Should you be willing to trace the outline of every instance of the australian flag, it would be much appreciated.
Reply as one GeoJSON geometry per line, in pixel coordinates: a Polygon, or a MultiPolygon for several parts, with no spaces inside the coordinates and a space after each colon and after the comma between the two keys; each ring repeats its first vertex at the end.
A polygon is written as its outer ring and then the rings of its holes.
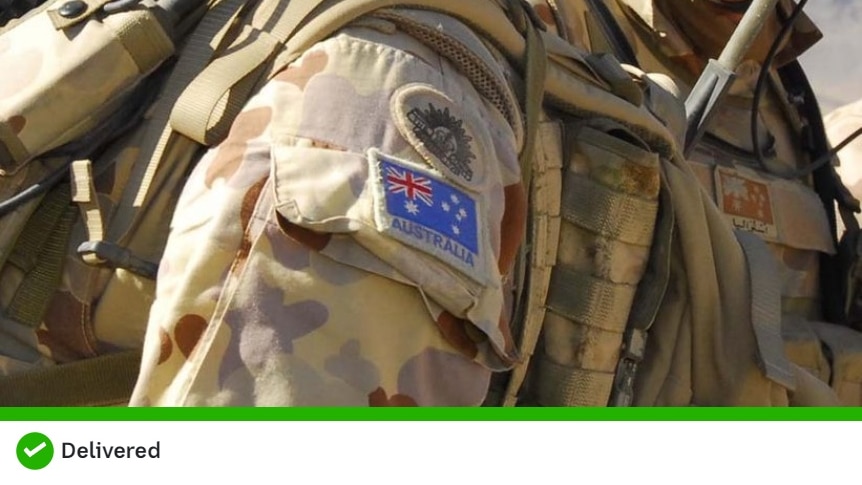
{"type": "Polygon", "coordinates": [[[400,219],[401,232],[409,234],[424,245],[430,245],[434,250],[444,251],[464,261],[460,246],[471,252],[474,256],[479,254],[478,227],[475,198],[455,187],[419,171],[381,156],[379,160],[382,179],[384,183],[386,210],[392,217],[400,219]]]}

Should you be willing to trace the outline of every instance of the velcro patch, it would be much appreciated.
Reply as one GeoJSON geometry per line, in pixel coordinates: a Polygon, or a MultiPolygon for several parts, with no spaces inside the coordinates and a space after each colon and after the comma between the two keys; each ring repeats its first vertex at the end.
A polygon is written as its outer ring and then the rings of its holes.
{"type": "Polygon", "coordinates": [[[446,181],[442,175],[418,164],[392,157],[372,148],[369,152],[369,160],[375,186],[375,221],[379,231],[408,245],[435,257],[479,283],[487,284],[487,266],[485,250],[481,203],[476,197],[446,181]]]}
{"type": "Polygon", "coordinates": [[[430,86],[422,84],[411,84],[402,88],[392,96],[393,117],[400,132],[423,157],[427,162],[451,180],[466,188],[475,190],[483,184],[485,175],[484,155],[485,151],[481,143],[482,139],[473,130],[474,121],[464,108],[459,106],[443,93],[430,86]]]}
{"type": "Polygon", "coordinates": [[[719,166],[716,170],[716,188],[718,204],[735,228],[758,234],[770,240],[774,240],[779,236],[774,214],[769,186],[765,183],[747,178],[737,172],[723,169],[719,166]]]}

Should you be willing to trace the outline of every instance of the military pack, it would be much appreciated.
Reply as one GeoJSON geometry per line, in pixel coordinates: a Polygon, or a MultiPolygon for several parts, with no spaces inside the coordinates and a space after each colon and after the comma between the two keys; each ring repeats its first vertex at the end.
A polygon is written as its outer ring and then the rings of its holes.
{"type": "MultiPolygon", "coordinates": [[[[464,283],[465,294],[480,304],[461,316],[484,331],[485,305],[499,304],[495,291],[509,291],[517,358],[495,382],[485,402],[490,405],[785,404],[794,372],[771,348],[772,330],[752,324],[752,286],[765,284],[747,273],[747,253],[715,207],[700,190],[680,151],[682,104],[667,91],[668,80],[621,66],[612,56],[588,54],[550,32],[547,14],[517,1],[448,2],[417,0],[405,8],[396,0],[290,1],[143,2],[72,0],[55,2],[0,36],[0,62],[22,62],[21,74],[0,80],[0,188],[6,211],[3,218],[0,348],[0,399],[11,404],[123,404],[136,374],[136,359],[177,197],[202,148],[220,144],[250,95],[316,43],[357,19],[379,18],[420,40],[457,67],[483,96],[494,101],[518,133],[522,133],[520,163],[529,203],[527,235],[505,289],[490,290],[483,280],[464,283]],[[462,37],[417,23],[409,11],[427,9],[448,15],[477,33],[498,59],[476,56],[462,37]],[[494,81],[494,62],[513,66],[507,85],[494,81]],[[42,52],[25,40],[36,36],[55,40],[42,52]],[[694,347],[703,365],[677,366],[694,347]],[[105,62],[117,67],[109,77],[92,75],[105,62]]],[[[419,103],[402,117],[412,123],[407,138],[424,149],[438,176],[469,183],[483,174],[472,171],[468,156],[455,150],[445,111],[419,103]]],[[[473,266],[466,238],[450,247],[428,241],[405,215],[386,224],[388,236],[405,244],[422,244],[452,268],[473,266]]],[[[428,286],[422,292],[445,303],[446,293],[428,286]]],[[[410,276],[410,261],[403,261],[403,273],[410,276]]]]}

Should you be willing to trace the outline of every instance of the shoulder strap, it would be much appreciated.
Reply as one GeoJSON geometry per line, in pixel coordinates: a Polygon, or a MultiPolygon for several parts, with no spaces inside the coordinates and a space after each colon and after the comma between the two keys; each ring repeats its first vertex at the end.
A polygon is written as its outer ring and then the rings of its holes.
{"type": "Polygon", "coordinates": [[[213,131],[213,127],[228,128],[242,106],[245,96],[237,94],[248,94],[312,46],[359,17],[380,9],[400,6],[437,11],[457,18],[491,41],[514,65],[523,68],[529,91],[524,97],[528,117],[541,102],[540,91],[554,105],[572,113],[586,116],[598,114],[618,120],[628,126],[667,156],[672,156],[674,142],[671,133],[645,108],[614,89],[613,83],[602,78],[581,52],[557,36],[541,32],[533,11],[520,0],[474,0],[467,2],[453,2],[442,0],[291,0],[286,6],[272,9],[273,17],[261,16],[253,34],[230,57],[237,62],[237,72],[223,76],[228,62],[213,62],[200,76],[201,81],[192,83],[185,91],[172,116],[172,126],[180,133],[202,144],[216,143],[226,131],[218,130],[213,131]],[[544,76],[541,72],[542,57],[547,57],[544,76]],[[539,39],[546,55],[530,55],[540,52],[539,39]],[[193,106],[186,116],[184,106],[193,106]],[[573,75],[579,82],[572,82],[573,75]]]}
{"type": "Polygon", "coordinates": [[[599,23],[604,37],[611,49],[613,54],[622,62],[636,67],[640,67],[633,49],[628,39],[622,30],[605,3],[605,0],[587,0],[590,12],[595,12],[595,18],[599,23]]]}

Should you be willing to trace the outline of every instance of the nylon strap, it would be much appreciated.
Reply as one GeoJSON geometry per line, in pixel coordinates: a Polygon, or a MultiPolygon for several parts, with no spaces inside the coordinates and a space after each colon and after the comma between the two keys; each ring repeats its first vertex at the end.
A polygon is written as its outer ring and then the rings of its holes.
{"type": "Polygon", "coordinates": [[[29,157],[29,153],[24,145],[18,137],[13,131],[9,123],[4,122],[0,124],[0,176],[4,176],[9,175],[21,167],[22,162],[26,161],[29,157]]]}
{"type": "Polygon", "coordinates": [[[280,1],[269,1],[262,5],[263,14],[253,16],[253,24],[246,26],[236,41],[227,54],[214,60],[188,87],[178,101],[171,115],[171,125],[175,130],[204,145],[211,145],[223,139],[226,135],[232,121],[242,108],[267,63],[285,43],[299,25],[319,4],[320,0],[292,0],[288,2],[280,1]]]}
{"type": "Polygon", "coordinates": [[[735,230],[735,234],[748,262],[751,291],[751,317],[758,348],[760,361],[767,378],[791,390],[795,390],[795,378],[790,364],[784,352],[784,345],[781,333],[781,282],[776,262],[765,242],[757,236],[747,231],[735,230]]]}
{"type": "MultiPolygon", "coordinates": [[[[638,60],[629,41],[605,3],[605,0],[586,0],[590,7],[590,14],[587,15],[588,19],[593,17],[593,13],[601,29],[606,46],[611,54],[615,56],[622,62],[639,68],[638,60]]],[[[590,33],[591,43],[594,43],[593,29],[590,29],[590,33]]],[[[597,49],[590,49],[595,52],[597,49]]]]}
{"type": "MultiPolygon", "coordinates": [[[[538,31],[521,3],[508,1],[519,6],[526,30],[519,32],[496,1],[444,2],[440,0],[311,0],[292,0],[271,22],[258,30],[270,32],[268,36],[256,35],[249,43],[261,42],[261,46],[244,45],[250,57],[241,61],[241,68],[229,77],[204,75],[212,80],[195,84],[204,87],[197,101],[188,100],[198,114],[183,121],[185,108],[177,109],[176,124],[186,136],[203,141],[218,139],[218,131],[208,135],[201,127],[205,119],[207,127],[229,126],[243,97],[238,95],[236,104],[224,97],[232,89],[252,91],[316,43],[323,40],[356,18],[379,9],[401,5],[443,12],[464,22],[491,40],[514,63],[533,69],[529,84],[534,91],[539,86],[574,113],[583,114],[598,113],[618,120],[659,148],[668,158],[672,158],[673,137],[664,126],[646,110],[633,111],[627,100],[605,91],[604,81],[587,74],[591,69],[573,67],[584,61],[581,53],[557,37],[538,31]],[[258,62],[265,62],[264,56],[274,41],[285,45],[272,64],[266,76],[259,76],[258,85],[249,90],[246,86],[257,77],[257,68],[248,68],[258,62]],[[547,61],[543,55],[530,56],[525,54],[530,50],[539,53],[540,43],[550,44],[555,62],[546,64],[544,77],[539,71],[540,64],[547,61]],[[579,83],[569,82],[569,75],[579,76],[579,83]],[[230,85],[241,80],[241,86],[230,85]]],[[[532,103],[527,114],[534,117],[532,103]]],[[[529,96],[538,107],[537,96],[529,96]]],[[[223,68],[213,65],[212,72],[223,68]]]]}
{"type": "Polygon", "coordinates": [[[40,325],[52,296],[60,282],[63,265],[67,252],[67,246],[76,216],[76,210],[69,204],[70,189],[68,184],[62,184],[45,196],[40,205],[25,226],[8,261],[24,273],[24,277],[7,309],[7,316],[27,326],[35,328],[40,325]]]}
{"type": "MultiPolygon", "coordinates": [[[[71,179],[72,199],[78,206],[87,231],[87,241],[100,241],[104,239],[104,224],[98,196],[93,181],[91,160],[74,161],[71,166],[71,179]]],[[[86,263],[96,265],[104,263],[101,259],[85,253],[82,258],[86,263]]]]}
{"type": "Polygon", "coordinates": [[[32,370],[24,373],[0,377],[0,406],[114,406],[127,404],[133,390],[138,374],[141,356],[140,351],[125,351],[66,364],[32,370]]]}
{"type": "Polygon", "coordinates": [[[537,370],[537,399],[546,406],[563,407],[579,406],[602,407],[607,405],[607,397],[611,392],[614,377],[613,373],[589,370],[565,366],[554,363],[546,358],[541,358],[538,363],[537,370]]]}
{"type": "Polygon", "coordinates": [[[633,197],[613,190],[592,180],[585,176],[571,172],[566,172],[564,184],[568,188],[562,195],[562,214],[565,219],[579,226],[612,239],[641,246],[647,246],[651,243],[653,235],[653,226],[642,222],[652,220],[657,209],[657,202],[633,197]]]}
{"type": "Polygon", "coordinates": [[[523,243],[519,254],[518,291],[513,319],[521,322],[518,343],[519,354],[522,360],[513,368],[506,384],[502,402],[502,406],[516,406],[520,389],[525,379],[541,333],[546,313],[546,304],[553,267],[556,261],[560,237],[561,218],[560,213],[560,189],[562,185],[562,153],[551,153],[547,150],[561,150],[562,142],[561,127],[554,122],[539,131],[540,142],[535,145],[534,168],[532,180],[528,187],[530,214],[527,232],[531,234],[529,247],[523,243]]]}
{"type": "Polygon", "coordinates": [[[169,121],[171,111],[183,91],[210,61],[247,0],[224,0],[213,6],[203,17],[182,51],[173,72],[167,81],[149,121],[149,126],[143,140],[141,153],[151,153],[148,164],[136,164],[131,180],[141,180],[138,189],[125,191],[126,195],[118,207],[115,219],[130,222],[131,227],[138,218],[131,213],[142,207],[149,194],[159,168],[167,157],[168,148],[175,144],[179,136],[171,127],[169,121]],[[134,197],[131,202],[127,197],[134,197]]]}
{"type": "Polygon", "coordinates": [[[148,73],[173,54],[174,50],[174,44],[155,16],[148,12],[143,11],[139,12],[133,12],[123,15],[110,15],[103,22],[111,27],[112,33],[123,46],[125,50],[135,63],[141,73],[148,73]]]}
{"type": "Polygon", "coordinates": [[[547,304],[548,309],[578,323],[616,333],[622,333],[629,314],[636,288],[634,285],[618,284],[602,279],[597,278],[589,274],[558,265],[553,270],[547,304]]]}
{"type": "Polygon", "coordinates": [[[535,23],[531,17],[527,15],[522,4],[515,0],[510,2],[510,10],[516,9],[515,2],[522,8],[516,15],[522,15],[529,18],[524,19],[526,38],[526,55],[522,67],[525,72],[525,82],[524,105],[525,116],[524,127],[524,144],[519,155],[522,180],[526,188],[530,186],[532,174],[532,158],[535,154],[535,148],[539,119],[544,99],[545,76],[547,71],[547,55],[543,41],[536,27],[541,23],[535,23]]]}

